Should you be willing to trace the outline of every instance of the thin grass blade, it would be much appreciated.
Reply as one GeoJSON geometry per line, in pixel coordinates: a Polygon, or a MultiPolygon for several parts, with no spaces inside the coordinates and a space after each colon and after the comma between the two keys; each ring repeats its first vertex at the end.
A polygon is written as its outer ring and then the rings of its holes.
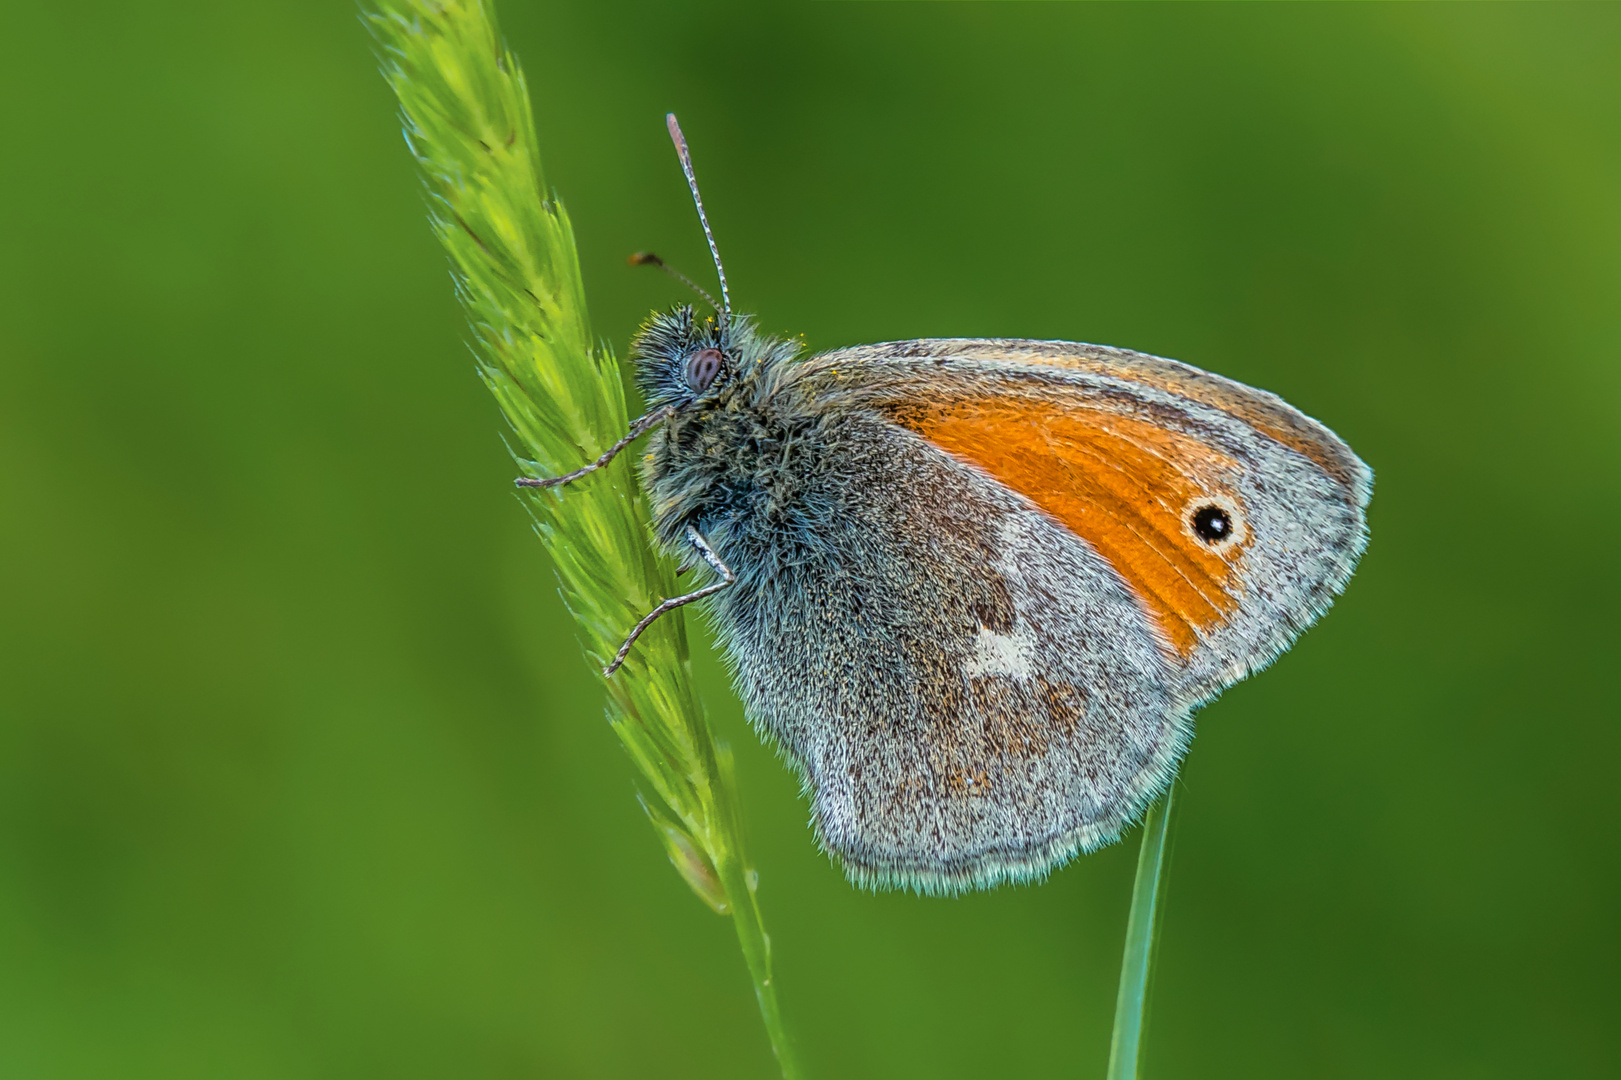
{"type": "Polygon", "coordinates": [[[1168,837],[1175,792],[1174,782],[1150,809],[1145,819],[1128,922],[1107,1075],[1108,1080],[1139,1080],[1142,1042],[1145,1029],[1153,963],[1162,911],[1168,837]]]}

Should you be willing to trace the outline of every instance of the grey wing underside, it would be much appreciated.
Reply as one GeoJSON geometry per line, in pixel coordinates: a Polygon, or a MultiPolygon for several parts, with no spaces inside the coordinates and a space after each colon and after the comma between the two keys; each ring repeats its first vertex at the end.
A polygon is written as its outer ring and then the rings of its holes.
{"type": "Polygon", "coordinates": [[[745,569],[737,587],[717,597],[748,712],[799,766],[810,790],[817,833],[859,884],[945,893],[1038,877],[1078,853],[1114,841],[1170,781],[1192,735],[1191,709],[1279,654],[1341,591],[1363,548],[1370,472],[1336,436],[1275,397],[1171,361],[1097,346],[1027,341],[917,341],[842,350],[805,361],[802,375],[845,401],[840,416],[920,396],[919,387],[1068,395],[1153,409],[1156,420],[1198,434],[1243,464],[1233,482],[1254,513],[1255,542],[1247,552],[1249,583],[1238,609],[1187,658],[1169,653],[1125,581],[1087,542],[1008,488],[874,412],[858,423],[842,423],[829,446],[831,485],[816,497],[831,513],[814,543],[756,559],[739,550],[745,569]],[[749,564],[776,567],[768,578],[746,573],[749,564]]]}
{"type": "Polygon", "coordinates": [[[1173,674],[1122,581],[1084,542],[998,484],[891,424],[845,425],[838,489],[853,496],[837,509],[839,523],[794,557],[774,552],[770,577],[741,576],[737,587],[717,597],[747,711],[800,767],[813,796],[813,818],[820,838],[861,885],[948,893],[1040,876],[1077,853],[1113,841],[1170,779],[1191,733],[1188,711],[1172,697],[1173,674]]]}

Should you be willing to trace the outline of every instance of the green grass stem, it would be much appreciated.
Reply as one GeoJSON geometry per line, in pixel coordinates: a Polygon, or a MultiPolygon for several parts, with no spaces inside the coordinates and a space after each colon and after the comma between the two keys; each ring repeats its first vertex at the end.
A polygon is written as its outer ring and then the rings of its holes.
{"type": "Polygon", "coordinates": [[[1175,792],[1174,780],[1160,799],[1151,806],[1145,819],[1128,921],[1106,1080],[1139,1080],[1141,1064],[1141,1048],[1145,1029],[1153,963],[1163,909],[1163,890],[1166,874],[1167,842],[1175,792]]]}
{"type": "MultiPolygon", "coordinates": [[[[628,429],[626,397],[615,358],[591,338],[580,268],[568,214],[544,184],[526,81],[514,56],[505,48],[488,0],[375,0],[363,16],[379,48],[383,74],[399,99],[406,139],[426,186],[432,227],[449,255],[458,295],[469,319],[482,375],[513,430],[522,471],[533,476],[558,475],[594,459],[628,429]]],[[[672,863],[703,902],[732,920],[783,1077],[799,1076],[784,1031],[771,974],[771,952],[755,895],[757,877],[746,861],[731,754],[713,739],[691,681],[684,621],[677,611],[652,624],[615,677],[605,680],[609,721],[645,785],[641,801],[672,863]]],[[[607,468],[561,490],[524,494],[592,668],[600,673],[633,623],[676,588],[672,567],[651,552],[647,517],[627,452],[607,468]]]]}

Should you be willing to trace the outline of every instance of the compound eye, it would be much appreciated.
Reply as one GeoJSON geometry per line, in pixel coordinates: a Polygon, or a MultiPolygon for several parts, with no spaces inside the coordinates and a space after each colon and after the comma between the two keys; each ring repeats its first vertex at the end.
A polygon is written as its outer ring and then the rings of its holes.
{"type": "Polygon", "coordinates": [[[705,348],[696,352],[687,360],[685,372],[686,382],[693,391],[701,393],[710,386],[720,369],[722,362],[722,353],[716,348],[705,348]]]}

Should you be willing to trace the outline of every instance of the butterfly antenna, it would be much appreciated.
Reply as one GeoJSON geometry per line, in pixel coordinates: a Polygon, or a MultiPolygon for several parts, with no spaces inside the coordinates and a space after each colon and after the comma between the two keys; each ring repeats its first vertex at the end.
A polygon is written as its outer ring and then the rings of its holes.
{"type": "Polygon", "coordinates": [[[726,316],[730,318],[731,310],[727,281],[715,241],[704,209],[695,175],[689,150],[674,113],[668,113],[667,118],[667,127],[678,154],[682,168],[690,188],[705,236],[709,246],[717,272],[726,316]]]}
{"type": "Polygon", "coordinates": [[[659,268],[694,291],[717,311],[721,310],[720,306],[709,293],[684,275],[670,267],[658,256],[651,252],[637,252],[628,257],[628,264],[634,266],[651,265],[659,268]]]}

